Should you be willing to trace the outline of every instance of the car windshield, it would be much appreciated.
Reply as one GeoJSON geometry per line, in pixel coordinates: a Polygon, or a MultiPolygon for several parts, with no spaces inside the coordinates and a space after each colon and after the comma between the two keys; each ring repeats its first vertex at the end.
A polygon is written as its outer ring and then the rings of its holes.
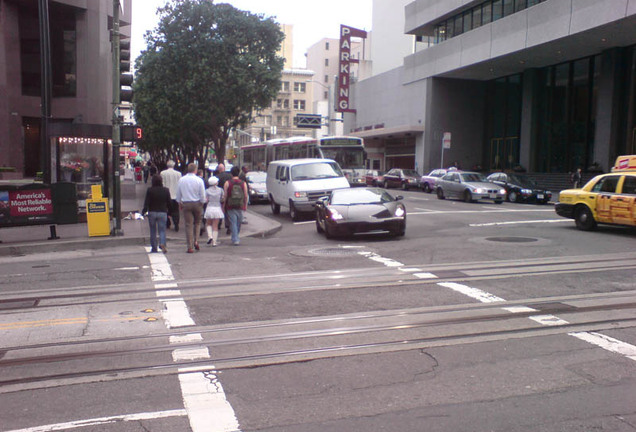
{"type": "Polygon", "coordinates": [[[267,174],[264,172],[248,172],[246,176],[248,184],[249,183],[265,183],[266,181],[267,174]]]}
{"type": "Polygon", "coordinates": [[[429,176],[436,177],[441,177],[446,174],[444,173],[446,172],[439,170],[435,170],[430,173],[429,172],[429,176]]]}
{"type": "Polygon", "coordinates": [[[337,190],[333,192],[331,200],[331,205],[351,205],[374,204],[382,204],[388,202],[394,201],[394,199],[390,194],[383,190],[377,189],[365,189],[354,188],[348,189],[337,190]]]}
{"type": "Polygon", "coordinates": [[[509,179],[508,182],[522,187],[529,188],[536,188],[536,183],[531,179],[529,177],[516,175],[509,175],[509,179]]]}
{"type": "Polygon", "coordinates": [[[483,175],[478,173],[462,173],[461,175],[460,173],[463,182],[487,182],[487,181],[483,175]]]}
{"type": "Polygon", "coordinates": [[[296,181],[301,180],[311,180],[318,179],[342,177],[343,173],[337,163],[333,162],[317,162],[315,163],[310,163],[293,166],[291,170],[291,179],[296,181]]]}
{"type": "Polygon", "coordinates": [[[419,175],[416,171],[412,170],[403,170],[403,172],[404,176],[413,177],[419,177],[419,175]]]}

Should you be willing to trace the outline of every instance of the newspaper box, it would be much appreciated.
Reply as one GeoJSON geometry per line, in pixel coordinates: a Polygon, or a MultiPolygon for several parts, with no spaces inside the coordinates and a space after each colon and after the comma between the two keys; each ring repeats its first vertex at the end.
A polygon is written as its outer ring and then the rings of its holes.
{"type": "Polygon", "coordinates": [[[106,236],[110,235],[111,228],[110,225],[110,217],[109,212],[108,199],[102,197],[101,185],[92,185],[91,190],[91,198],[86,200],[88,233],[89,237],[96,236],[106,236]]]}

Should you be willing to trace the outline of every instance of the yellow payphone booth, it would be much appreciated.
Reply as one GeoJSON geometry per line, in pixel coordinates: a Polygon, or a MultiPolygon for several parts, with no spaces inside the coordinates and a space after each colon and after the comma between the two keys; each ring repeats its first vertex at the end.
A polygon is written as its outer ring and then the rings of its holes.
{"type": "Polygon", "coordinates": [[[88,233],[89,237],[94,236],[109,236],[111,231],[110,223],[110,219],[108,202],[108,198],[104,198],[102,195],[101,185],[91,185],[91,198],[86,200],[88,233]]]}

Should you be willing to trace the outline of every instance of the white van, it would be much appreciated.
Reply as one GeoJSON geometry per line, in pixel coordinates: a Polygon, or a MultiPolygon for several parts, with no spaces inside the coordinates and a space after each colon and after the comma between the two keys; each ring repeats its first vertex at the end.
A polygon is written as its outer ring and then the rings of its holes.
{"type": "Polygon", "coordinates": [[[273,214],[280,214],[280,206],[289,207],[290,215],[293,220],[298,220],[300,212],[310,212],[314,210],[316,200],[329,194],[332,190],[346,188],[350,188],[349,183],[337,162],[330,159],[290,159],[271,162],[268,167],[267,176],[267,190],[273,214]]]}

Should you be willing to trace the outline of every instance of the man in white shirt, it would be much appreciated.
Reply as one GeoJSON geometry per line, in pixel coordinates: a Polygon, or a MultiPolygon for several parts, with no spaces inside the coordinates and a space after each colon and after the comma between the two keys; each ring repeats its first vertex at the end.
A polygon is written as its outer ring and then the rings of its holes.
{"type": "Polygon", "coordinates": [[[184,215],[185,223],[187,246],[187,253],[192,253],[200,250],[198,240],[203,213],[203,205],[206,201],[204,181],[196,175],[198,167],[197,163],[189,163],[187,170],[187,174],[180,179],[177,186],[176,199],[184,215]]]}
{"type": "Polygon", "coordinates": [[[179,207],[176,198],[177,189],[178,183],[182,176],[179,171],[174,170],[175,162],[170,159],[167,163],[168,168],[160,173],[163,181],[163,186],[169,188],[172,204],[169,214],[170,218],[168,219],[167,228],[170,228],[170,219],[172,219],[172,223],[174,226],[175,233],[179,231],[179,226],[180,216],[179,207]]]}

